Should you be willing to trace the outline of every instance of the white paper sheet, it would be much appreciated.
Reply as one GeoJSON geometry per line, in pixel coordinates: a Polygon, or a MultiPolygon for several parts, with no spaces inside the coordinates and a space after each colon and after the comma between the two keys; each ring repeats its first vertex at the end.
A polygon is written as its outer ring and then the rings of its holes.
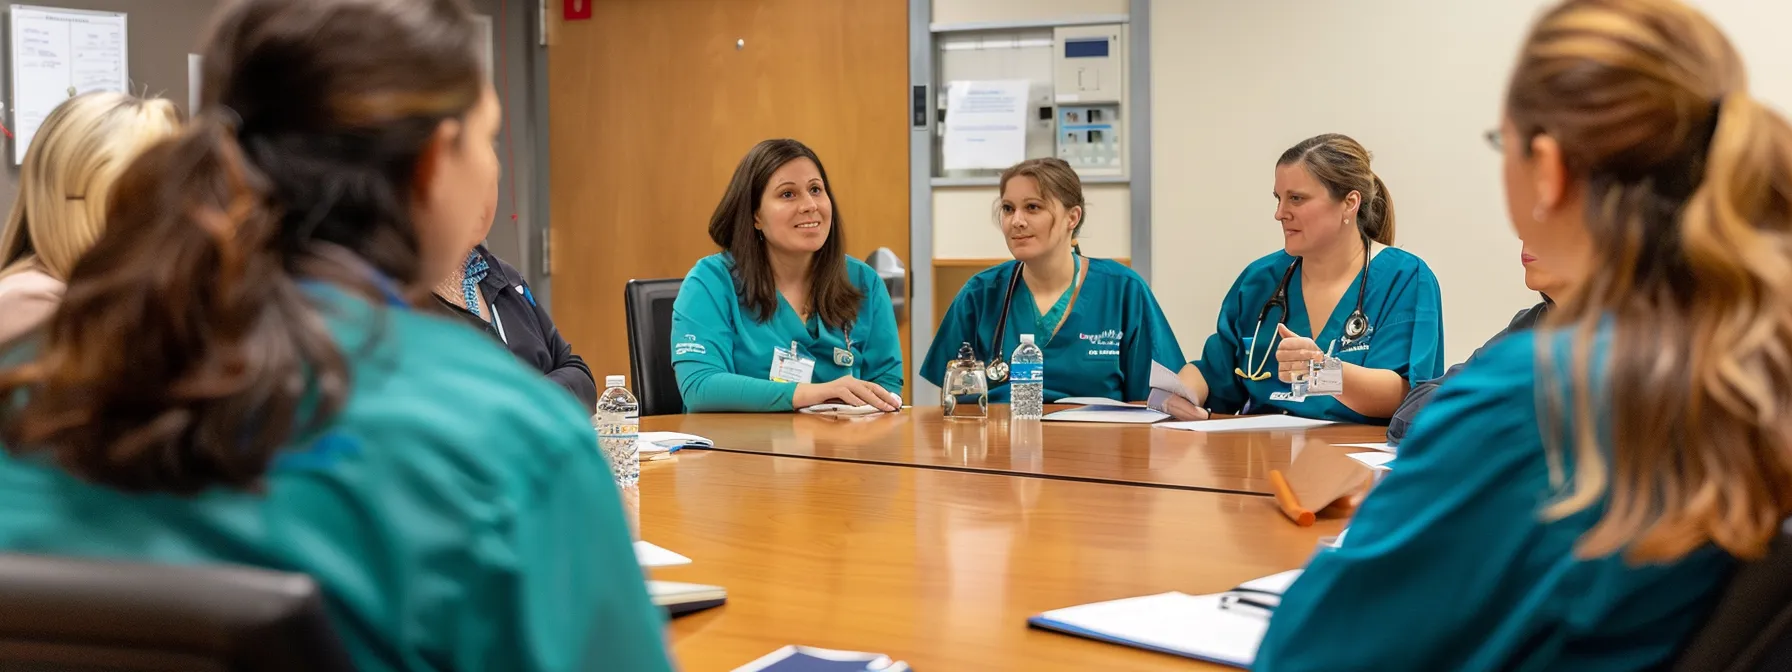
{"type": "Polygon", "coordinates": [[[1367,452],[1365,453],[1352,453],[1347,456],[1373,468],[1387,469],[1391,468],[1389,464],[1397,456],[1391,453],[1375,452],[1367,452]]]}
{"type": "Polygon", "coordinates": [[[1025,80],[995,80],[991,81],[954,81],[949,84],[943,150],[943,167],[948,170],[981,169],[1004,169],[1025,159],[1025,134],[1029,82],[1025,80]]]}
{"type": "Polygon", "coordinates": [[[1192,403],[1196,403],[1194,394],[1182,382],[1175,371],[1172,371],[1163,365],[1153,361],[1149,382],[1150,387],[1157,390],[1162,390],[1181,397],[1192,403]]]}
{"type": "Polygon", "coordinates": [[[1396,453],[1396,448],[1384,442],[1382,443],[1359,443],[1333,444],[1341,447],[1360,448],[1372,449],[1389,453],[1396,453]]]}
{"type": "Polygon", "coordinates": [[[1133,408],[1145,408],[1143,404],[1130,404],[1114,400],[1096,397],[1067,397],[1051,402],[1057,404],[1069,404],[1089,406],[1133,408]]]}
{"type": "Polygon", "coordinates": [[[691,564],[692,560],[685,556],[645,541],[634,541],[634,549],[640,566],[646,568],[664,567],[691,564]]]}
{"type": "Polygon", "coordinates": [[[1143,646],[1247,668],[1254,662],[1256,652],[1269,624],[1268,615],[1253,609],[1224,610],[1220,608],[1221,597],[1217,595],[1193,595],[1171,592],[1161,594],[1089,604],[1046,612],[1039,617],[1046,623],[1143,646]]]}
{"type": "Polygon", "coordinates": [[[1311,419],[1288,415],[1259,415],[1227,419],[1161,423],[1155,427],[1191,431],[1212,433],[1241,431],[1261,431],[1302,429],[1333,424],[1331,421],[1311,419]]]}
{"type": "Polygon", "coordinates": [[[674,447],[696,446],[701,447],[713,447],[713,442],[709,439],[694,435],[675,432],[639,432],[638,439],[642,442],[641,451],[644,453],[669,451],[674,447]]]}
{"type": "Polygon", "coordinates": [[[14,161],[21,164],[33,136],[53,109],[75,95],[98,91],[127,92],[129,88],[127,21],[125,13],[92,11],[13,5],[11,9],[11,47],[15,130],[14,161]]]}

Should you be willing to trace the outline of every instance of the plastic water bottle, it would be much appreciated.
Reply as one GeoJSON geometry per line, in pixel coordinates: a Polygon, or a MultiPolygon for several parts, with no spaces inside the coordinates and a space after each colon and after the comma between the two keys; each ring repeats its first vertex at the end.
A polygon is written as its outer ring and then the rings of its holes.
{"type": "Polygon", "coordinates": [[[619,486],[628,487],[636,485],[639,477],[638,426],[639,421],[638,402],[626,387],[626,377],[619,374],[606,377],[606,389],[599,398],[593,422],[597,432],[601,449],[608,461],[619,486]]]}
{"type": "Polygon", "coordinates": [[[1039,420],[1043,414],[1043,352],[1035,343],[1034,334],[1021,334],[1020,344],[1013,352],[1010,358],[1011,404],[1012,418],[1018,420],[1039,420]]]}

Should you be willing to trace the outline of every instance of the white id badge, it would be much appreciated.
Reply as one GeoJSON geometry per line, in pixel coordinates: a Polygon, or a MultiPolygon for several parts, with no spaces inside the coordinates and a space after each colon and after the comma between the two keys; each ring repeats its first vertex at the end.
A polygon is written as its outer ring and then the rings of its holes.
{"type": "Polygon", "coordinates": [[[775,347],[769,374],[770,379],[776,382],[805,384],[811,382],[816,361],[796,354],[794,342],[789,349],[775,347]]]}
{"type": "Polygon", "coordinates": [[[1323,360],[1311,363],[1305,393],[1309,396],[1336,396],[1343,393],[1343,370],[1341,360],[1333,356],[1327,355],[1323,360]]]}

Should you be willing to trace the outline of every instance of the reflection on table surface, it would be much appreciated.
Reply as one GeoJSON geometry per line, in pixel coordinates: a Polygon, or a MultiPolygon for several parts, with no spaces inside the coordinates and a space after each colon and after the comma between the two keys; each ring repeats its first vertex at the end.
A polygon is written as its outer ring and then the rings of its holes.
{"type": "MultiPolygon", "coordinates": [[[[706,451],[682,451],[676,459],[645,464],[642,485],[643,538],[693,558],[694,565],[653,570],[653,578],[723,585],[730,594],[726,607],[674,620],[671,629],[675,650],[686,671],[728,670],[789,643],[886,653],[924,670],[1104,670],[1209,669],[1201,663],[1026,628],[1026,617],[1053,608],[1175,590],[1193,593],[1224,591],[1242,581],[1303,565],[1321,536],[1337,534],[1344,522],[1330,519],[1310,528],[1297,528],[1281,515],[1270,498],[967,472],[706,451]]],[[[894,435],[915,423],[892,421],[894,435]]],[[[787,419],[786,428],[810,424],[787,419]]]]}
{"type": "Polygon", "coordinates": [[[1267,474],[1270,469],[1286,469],[1294,452],[1308,445],[1378,442],[1386,440],[1384,427],[1340,425],[1297,431],[1251,432],[1207,434],[1134,425],[1051,422],[1010,422],[1007,406],[991,406],[989,418],[981,420],[943,418],[939,408],[916,408],[897,413],[850,419],[799,414],[698,414],[642,418],[642,431],[673,431],[701,435],[714,441],[719,450],[977,471],[1030,474],[1062,478],[1258,494],[1272,493],[1267,474]]]}

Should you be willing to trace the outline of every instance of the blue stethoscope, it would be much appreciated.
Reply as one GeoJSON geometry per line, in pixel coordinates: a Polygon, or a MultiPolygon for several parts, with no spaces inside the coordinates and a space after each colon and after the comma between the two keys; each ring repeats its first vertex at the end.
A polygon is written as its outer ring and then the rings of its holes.
{"type": "MultiPolygon", "coordinates": [[[[1282,325],[1289,313],[1287,286],[1302,263],[1302,257],[1296,257],[1283,274],[1274,292],[1261,308],[1247,348],[1247,360],[1244,367],[1235,369],[1235,374],[1247,380],[1258,382],[1269,379],[1275,374],[1264,370],[1272,357],[1274,336],[1272,331],[1272,343],[1262,362],[1256,362],[1254,356],[1256,339],[1260,334],[1261,327],[1272,309],[1279,309],[1281,314],[1272,327],[1282,325]]],[[[1369,322],[1363,309],[1371,253],[1369,240],[1364,237],[1364,258],[1354,310],[1346,319],[1343,330],[1343,343],[1347,346],[1364,337],[1369,329],[1369,322]]]]}

